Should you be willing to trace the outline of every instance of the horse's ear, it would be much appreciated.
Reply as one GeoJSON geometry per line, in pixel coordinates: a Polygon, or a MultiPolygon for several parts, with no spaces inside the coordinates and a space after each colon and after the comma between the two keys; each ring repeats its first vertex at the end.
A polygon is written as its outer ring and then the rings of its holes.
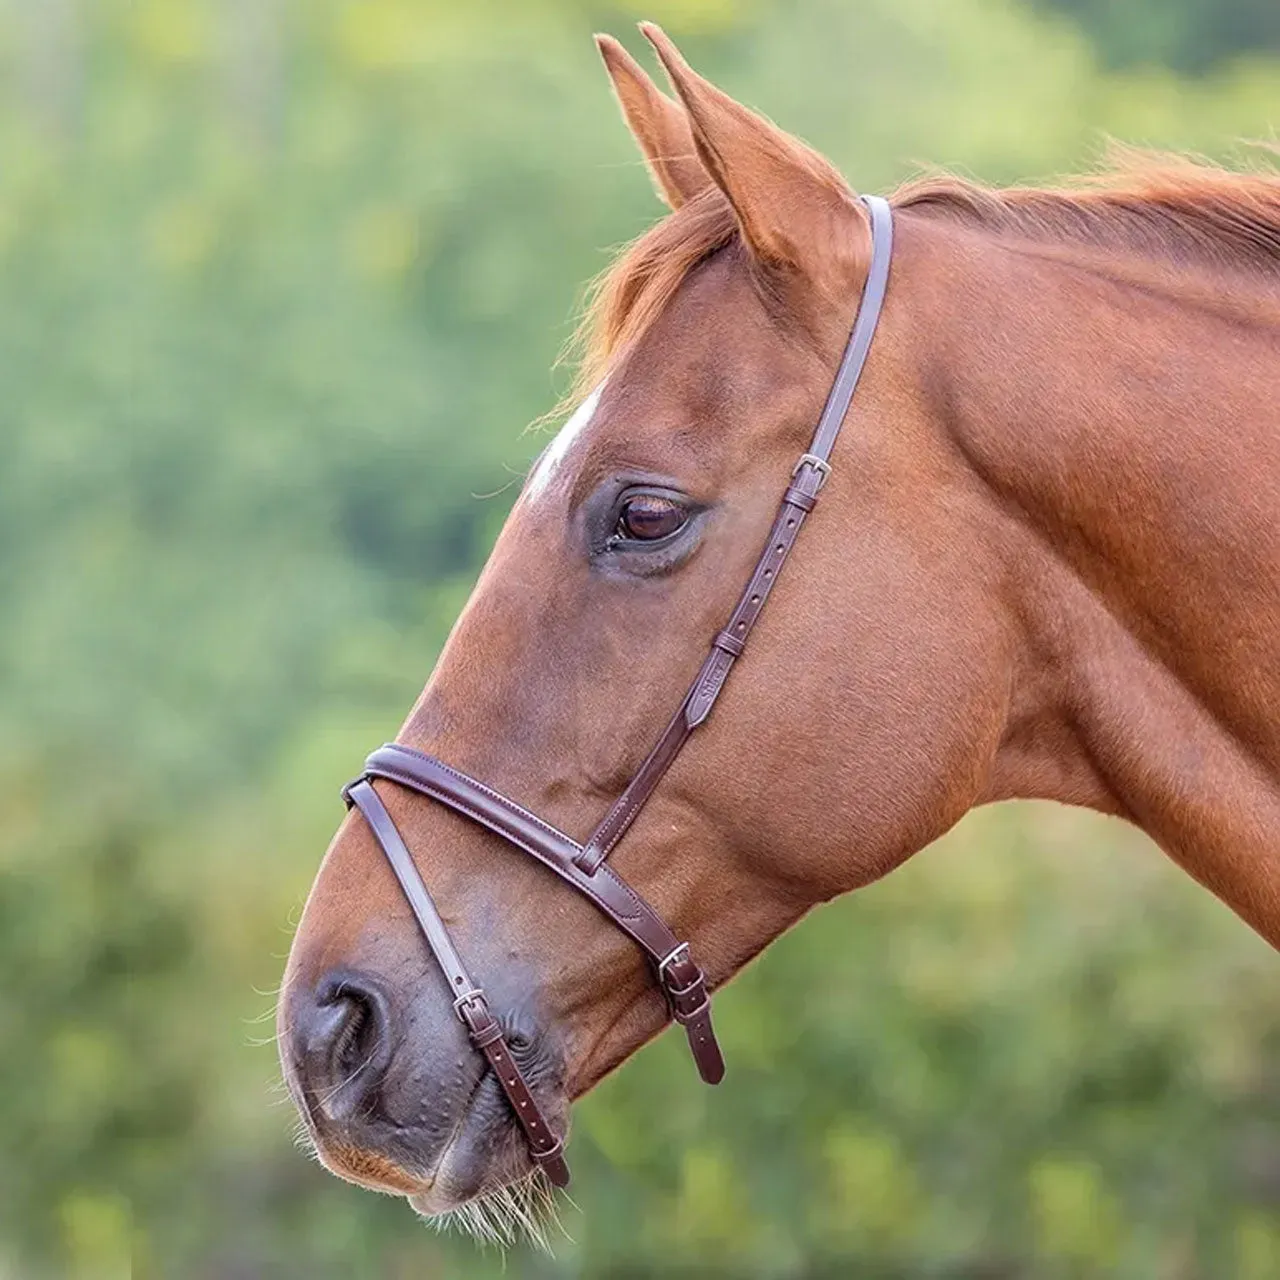
{"type": "Polygon", "coordinates": [[[620,43],[608,35],[597,35],[595,39],[626,121],[640,148],[659,194],[674,210],[709,184],[711,179],[698,156],[686,111],[660,90],[620,43]]]}
{"type": "Polygon", "coordinates": [[[856,262],[866,240],[857,231],[867,225],[857,198],[833,166],[815,151],[726,95],[692,70],[669,38],[656,24],[641,23],[641,31],[653,45],[687,113],[699,158],[735,210],[744,239],[761,263],[795,268],[819,278],[831,269],[834,260],[856,262]]]}

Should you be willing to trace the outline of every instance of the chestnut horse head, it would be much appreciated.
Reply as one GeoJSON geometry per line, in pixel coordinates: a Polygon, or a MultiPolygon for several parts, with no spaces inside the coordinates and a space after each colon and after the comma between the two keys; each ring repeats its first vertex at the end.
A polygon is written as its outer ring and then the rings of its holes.
{"type": "MultiPolygon", "coordinates": [[[[1077,190],[991,192],[949,179],[917,184],[897,194],[893,273],[877,336],[817,510],[716,710],[658,785],[610,863],[695,952],[711,986],[720,985],[814,905],[882,877],[981,802],[1043,796],[1130,818],[1272,941],[1280,938],[1280,191],[1275,178],[1150,162],[1077,190]]],[[[599,42],[624,113],[671,213],[616,262],[597,301],[582,404],[537,461],[399,742],[447,761],[583,841],[633,778],[739,596],[835,374],[871,266],[867,210],[825,160],[693,74],[660,30],[645,27],[677,93],[667,98],[614,41],[599,42]]],[[[325,1164],[346,1178],[410,1196],[424,1213],[449,1211],[530,1174],[529,1153],[506,1098],[451,1008],[453,996],[362,813],[339,829],[311,893],[290,957],[279,1023],[284,1072],[325,1164]]],[[[382,780],[374,785],[551,1126],[563,1132],[571,1103],[664,1027],[670,1012],[643,954],[585,898],[452,807],[382,780]]]]}

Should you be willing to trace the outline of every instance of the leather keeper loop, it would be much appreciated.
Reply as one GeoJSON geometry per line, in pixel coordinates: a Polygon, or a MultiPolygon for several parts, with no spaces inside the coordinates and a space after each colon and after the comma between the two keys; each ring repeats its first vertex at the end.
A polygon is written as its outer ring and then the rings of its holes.
{"type": "Polygon", "coordinates": [[[547,1152],[541,1153],[531,1148],[530,1153],[532,1160],[546,1175],[555,1186],[564,1187],[568,1185],[570,1178],[568,1167],[562,1153],[564,1143],[557,1141],[555,1147],[547,1152]]]}
{"type": "Polygon", "coordinates": [[[794,486],[789,486],[785,491],[783,501],[787,504],[797,507],[807,513],[812,511],[816,505],[817,500],[816,495],[812,495],[794,486]]]}
{"type": "Polygon", "coordinates": [[[699,967],[686,960],[679,968],[692,968],[692,973],[685,985],[676,985],[675,964],[663,972],[662,983],[672,1015],[676,1021],[685,1024],[708,1007],[710,1000],[706,987],[705,975],[699,967]]]}
{"type": "Polygon", "coordinates": [[[739,656],[745,651],[745,637],[740,638],[726,630],[722,630],[716,635],[713,645],[735,657],[739,656]]]}
{"type": "Polygon", "coordinates": [[[593,875],[605,857],[605,851],[597,846],[593,842],[589,842],[575,853],[572,860],[574,865],[588,876],[593,875]]]}
{"type": "Polygon", "coordinates": [[[676,986],[668,981],[664,981],[664,989],[671,1000],[678,1000],[701,987],[705,989],[705,974],[698,968],[689,982],[682,986],[676,986]]]}
{"type": "Polygon", "coordinates": [[[700,999],[694,1007],[685,1010],[677,1001],[671,1001],[672,1015],[675,1021],[682,1025],[686,1025],[710,1008],[710,998],[704,987],[700,992],[700,999]]]}
{"type": "Polygon", "coordinates": [[[489,1023],[473,1030],[468,1024],[469,1035],[472,1042],[477,1048],[483,1048],[503,1038],[501,1026],[497,1021],[491,1017],[489,1023]]]}

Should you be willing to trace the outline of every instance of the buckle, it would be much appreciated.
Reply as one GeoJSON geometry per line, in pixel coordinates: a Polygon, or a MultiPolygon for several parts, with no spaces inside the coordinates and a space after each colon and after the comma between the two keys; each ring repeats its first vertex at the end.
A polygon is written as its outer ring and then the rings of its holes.
{"type": "Polygon", "coordinates": [[[677,945],[658,965],[658,975],[664,985],[668,982],[667,967],[681,959],[686,961],[690,959],[689,943],[685,942],[677,945]]]}
{"type": "Polygon", "coordinates": [[[476,1002],[485,1004],[485,995],[482,988],[473,987],[459,995],[453,1002],[453,1008],[456,1015],[463,1023],[469,1026],[463,1007],[476,1002]]]}
{"type": "Polygon", "coordinates": [[[819,477],[817,488],[820,492],[831,472],[831,465],[826,460],[806,451],[799,459],[795,465],[791,474],[793,478],[797,475],[803,467],[807,465],[811,467],[817,472],[819,477]]]}

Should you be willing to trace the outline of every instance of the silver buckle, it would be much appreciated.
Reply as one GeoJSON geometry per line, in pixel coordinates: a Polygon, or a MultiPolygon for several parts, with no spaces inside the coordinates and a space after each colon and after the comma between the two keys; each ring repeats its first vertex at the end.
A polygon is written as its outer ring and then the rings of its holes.
{"type": "Polygon", "coordinates": [[[658,973],[661,980],[666,981],[666,970],[668,966],[682,958],[686,960],[690,959],[689,952],[689,943],[681,943],[666,956],[658,965],[658,973]]]}
{"type": "Polygon", "coordinates": [[[818,491],[824,486],[832,470],[831,466],[826,460],[811,453],[806,452],[800,457],[792,471],[793,479],[806,464],[811,467],[819,474],[818,491]]]}
{"type": "Polygon", "coordinates": [[[453,1008],[456,1015],[459,1019],[465,1022],[465,1017],[462,1011],[462,1007],[477,1000],[484,1001],[484,992],[482,988],[475,987],[468,990],[459,995],[453,1002],[453,1008]]]}

